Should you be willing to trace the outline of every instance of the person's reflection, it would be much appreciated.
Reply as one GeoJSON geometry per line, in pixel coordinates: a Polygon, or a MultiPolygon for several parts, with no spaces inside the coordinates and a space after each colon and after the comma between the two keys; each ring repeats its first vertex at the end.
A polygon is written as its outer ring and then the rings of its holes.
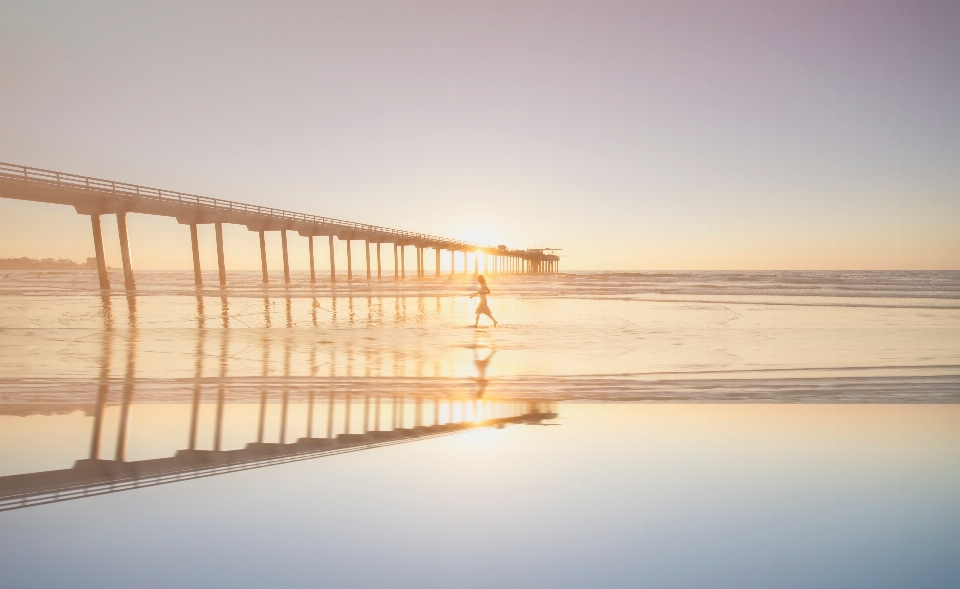
{"type": "Polygon", "coordinates": [[[479,351],[480,347],[475,345],[473,348],[474,363],[477,373],[476,377],[470,379],[475,381],[477,388],[475,395],[477,399],[482,398],[489,382],[486,375],[490,363],[496,352],[496,348],[490,348],[485,357],[481,357],[479,351]]]}

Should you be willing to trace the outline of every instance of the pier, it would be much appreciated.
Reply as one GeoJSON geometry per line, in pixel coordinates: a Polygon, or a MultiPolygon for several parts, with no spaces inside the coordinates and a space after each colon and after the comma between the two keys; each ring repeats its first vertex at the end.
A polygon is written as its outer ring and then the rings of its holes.
{"type": "Polygon", "coordinates": [[[197,287],[202,286],[197,226],[203,224],[215,225],[220,288],[227,285],[227,269],[222,230],[223,224],[242,225],[259,237],[263,283],[269,282],[267,263],[265,232],[279,232],[282,246],[284,283],[289,284],[291,279],[288,257],[288,231],[307,239],[311,283],[316,283],[314,237],[327,237],[330,253],[329,266],[331,283],[336,283],[335,241],[344,241],[347,252],[347,281],[354,280],[350,242],[360,242],[365,250],[365,280],[373,280],[371,246],[375,246],[376,278],[382,279],[381,244],[391,244],[394,252],[394,279],[404,279],[406,275],[404,251],[411,246],[416,250],[416,278],[425,278],[426,250],[433,249],[435,254],[435,275],[439,278],[443,250],[449,252],[452,275],[457,254],[463,255],[462,273],[466,274],[471,266],[474,274],[495,274],[553,274],[559,272],[559,257],[548,249],[512,249],[502,245],[494,246],[330,218],[114,181],[0,162],[0,197],[71,206],[80,214],[90,217],[100,288],[107,291],[111,286],[105,261],[101,223],[101,215],[116,215],[125,289],[131,291],[137,288],[130,252],[130,241],[126,215],[131,213],[173,217],[181,224],[189,226],[195,282],[197,287]]]}

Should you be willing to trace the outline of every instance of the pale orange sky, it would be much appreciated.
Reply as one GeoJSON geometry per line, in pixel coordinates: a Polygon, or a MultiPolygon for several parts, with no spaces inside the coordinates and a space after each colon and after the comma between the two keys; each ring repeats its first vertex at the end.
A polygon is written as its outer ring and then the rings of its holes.
{"type": "MultiPolygon", "coordinates": [[[[960,269],[960,39],[955,30],[960,4],[953,2],[741,1],[531,2],[243,2],[136,2],[62,3],[41,1],[0,3],[0,160],[511,247],[561,247],[561,269],[960,269]]],[[[70,209],[1,200],[0,255],[81,259],[94,254],[88,222],[70,209]]],[[[130,216],[135,266],[141,270],[191,268],[189,231],[174,220],[130,216]]],[[[258,268],[257,237],[242,228],[227,228],[228,269],[258,268]]],[[[215,268],[211,227],[201,228],[204,267],[215,268]]],[[[119,266],[115,224],[106,221],[108,264],[119,266]]],[[[291,251],[294,268],[306,268],[306,240],[296,237],[291,251]]],[[[279,260],[279,237],[269,236],[271,256],[279,260]]]]}

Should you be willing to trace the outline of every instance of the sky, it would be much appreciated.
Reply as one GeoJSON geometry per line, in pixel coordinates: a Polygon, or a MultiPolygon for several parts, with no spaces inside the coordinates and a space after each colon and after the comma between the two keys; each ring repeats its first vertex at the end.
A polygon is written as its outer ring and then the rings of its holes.
{"type": "MultiPolygon", "coordinates": [[[[561,270],[747,269],[960,269],[960,1],[589,1],[288,2],[0,1],[0,161],[16,163],[516,248],[561,247],[561,270]]],[[[0,255],[82,259],[94,255],[89,220],[66,207],[0,199],[0,255]]],[[[189,230],[171,219],[131,215],[130,223],[135,269],[191,269],[189,230]]],[[[257,236],[236,226],[227,230],[228,268],[258,269],[257,236]]],[[[104,219],[109,264],[120,266],[114,222],[104,219]]],[[[211,227],[200,228],[206,268],[215,267],[211,227]]],[[[296,238],[294,266],[305,264],[305,239],[296,238]]]]}

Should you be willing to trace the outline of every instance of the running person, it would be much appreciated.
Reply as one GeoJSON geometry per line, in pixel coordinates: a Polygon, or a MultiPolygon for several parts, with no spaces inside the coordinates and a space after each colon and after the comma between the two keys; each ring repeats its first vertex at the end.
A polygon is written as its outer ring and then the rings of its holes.
{"type": "Polygon", "coordinates": [[[478,325],[481,314],[486,315],[494,322],[494,327],[498,327],[498,323],[492,314],[487,302],[487,295],[491,292],[486,283],[486,281],[483,275],[478,275],[477,280],[479,284],[479,288],[477,292],[470,295],[471,300],[475,296],[479,296],[479,303],[476,309],[476,316],[475,327],[479,326],[478,325]]]}

